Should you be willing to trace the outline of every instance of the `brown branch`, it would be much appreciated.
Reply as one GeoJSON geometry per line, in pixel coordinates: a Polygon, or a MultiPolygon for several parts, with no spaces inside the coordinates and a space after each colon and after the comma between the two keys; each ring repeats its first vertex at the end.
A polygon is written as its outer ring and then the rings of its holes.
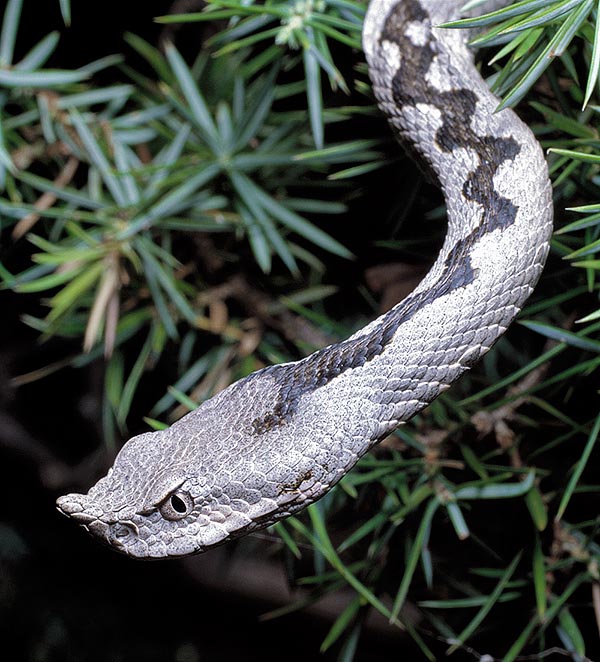
{"type": "MultiPolygon", "coordinates": [[[[523,463],[515,443],[515,432],[507,422],[516,420],[518,409],[529,401],[528,392],[542,382],[550,367],[550,362],[548,361],[533,370],[506,391],[506,397],[515,399],[494,410],[481,410],[475,413],[471,418],[472,423],[481,437],[494,433],[497,442],[501,448],[509,452],[511,463],[515,468],[522,468],[523,463]]],[[[546,343],[543,351],[547,352],[558,343],[550,340],[546,343]]]]}
{"type": "MultiPolygon", "coordinates": [[[[54,180],[53,184],[58,188],[64,188],[71,181],[75,174],[80,161],[75,157],[71,155],[59,174],[54,180]]],[[[12,237],[17,240],[30,231],[40,218],[40,213],[33,212],[20,219],[13,229],[12,233],[12,237]]],[[[40,196],[34,204],[35,208],[41,211],[47,210],[55,204],[57,197],[54,193],[47,191],[40,196]]]]}
{"type": "Polygon", "coordinates": [[[253,286],[242,275],[237,275],[229,281],[230,295],[238,301],[246,310],[250,314],[257,317],[264,325],[280,333],[288,340],[295,343],[300,342],[315,348],[323,347],[331,343],[333,339],[306,319],[291,312],[273,297],[253,286]]]}

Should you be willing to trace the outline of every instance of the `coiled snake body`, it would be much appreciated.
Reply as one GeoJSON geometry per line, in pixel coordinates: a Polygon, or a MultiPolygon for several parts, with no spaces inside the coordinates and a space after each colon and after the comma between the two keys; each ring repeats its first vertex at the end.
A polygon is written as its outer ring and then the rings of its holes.
{"type": "Polygon", "coordinates": [[[71,494],[58,499],[59,509],[116,549],[134,557],[166,557],[193,554],[277,521],[323,496],[375,444],[433,400],[490,348],[518,313],[540,276],[548,251],[552,222],[551,192],[544,156],[531,131],[509,110],[493,113],[498,103],[475,69],[462,32],[431,27],[456,16],[461,0],[371,0],[362,36],[375,94],[394,131],[419,154],[440,183],[448,206],[449,230],[438,259],[424,280],[405,300],[343,342],[325,348],[300,361],[265,368],[230,386],[165,431],[142,434],[125,443],[112,468],[86,495],[71,494]]]}

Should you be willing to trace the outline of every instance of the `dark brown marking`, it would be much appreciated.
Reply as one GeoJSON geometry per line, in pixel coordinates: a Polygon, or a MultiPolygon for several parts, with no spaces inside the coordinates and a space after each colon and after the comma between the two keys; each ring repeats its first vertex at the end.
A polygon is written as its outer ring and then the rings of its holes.
{"type": "Polygon", "coordinates": [[[309,469],[299,476],[291,483],[286,484],[279,487],[279,495],[287,493],[294,492],[298,491],[302,483],[309,480],[313,477],[313,471],[309,469]]]}
{"type": "MultiPolygon", "coordinates": [[[[415,22],[429,22],[429,15],[417,0],[403,0],[394,7],[386,21],[380,38],[397,44],[402,56],[401,66],[391,84],[394,100],[399,108],[425,103],[438,108],[442,117],[442,126],[436,131],[435,142],[441,150],[447,153],[459,148],[466,148],[479,156],[479,165],[466,176],[462,192],[466,199],[483,205],[480,225],[466,237],[458,241],[446,258],[444,272],[429,290],[411,295],[381,318],[380,323],[368,336],[327,347],[294,364],[269,367],[247,379],[270,376],[279,389],[272,411],[252,422],[251,432],[260,435],[289,421],[295,412],[302,396],[319,388],[349,369],[360,367],[382,353],[398,328],[425,305],[473,281],[477,275],[469,257],[473,244],[486,233],[498,228],[504,229],[516,219],[517,207],[493,189],[493,178],[501,164],[514,158],[521,150],[515,139],[476,135],[471,126],[478,99],[474,91],[464,88],[442,92],[429,86],[425,77],[438,53],[437,42],[433,36],[424,46],[415,45],[406,34],[406,25],[415,22]]],[[[414,151],[420,152],[414,137],[401,133],[400,138],[414,151]]]]}

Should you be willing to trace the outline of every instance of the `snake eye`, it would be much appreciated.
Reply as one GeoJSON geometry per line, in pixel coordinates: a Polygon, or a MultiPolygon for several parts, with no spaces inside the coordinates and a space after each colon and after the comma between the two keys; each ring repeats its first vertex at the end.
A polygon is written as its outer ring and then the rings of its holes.
{"type": "Polygon", "coordinates": [[[165,519],[174,521],[182,519],[188,515],[191,511],[194,503],[192,498],[187,492],[181,491],[177,491],[169,496],[159,507],[159,511],[165,519]]]}

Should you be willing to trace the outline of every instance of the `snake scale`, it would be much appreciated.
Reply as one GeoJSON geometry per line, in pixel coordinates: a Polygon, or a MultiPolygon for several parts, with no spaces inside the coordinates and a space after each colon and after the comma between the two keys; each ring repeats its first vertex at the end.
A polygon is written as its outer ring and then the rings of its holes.
{"type": "Polygon", "coordinates": [[[544,155],[532,133],[510,109],[495,113],[498,101],[488,89],[474,65],[464,32],[433,27],[457,16],[461,0],[371,0],[364,27],[363,42],[375,95],[395,134],[438,180],[447,202],[449,229],[440,254],[427,276],[405,300],[343,342],[328,346],[297,362],[271,366],[254,373],[228,387],[166,430],[139,435],[125,443],[108,474],[85,494],[69,494],[58,499],[58,509],[84,526],[90,533],[121,552],[137,558],[174,557],[198,553],[286,517],[320,498],[353,467],[359,458],[402,423],[415,415],[479,360],[515,318],[537,282],[548,253],[553,217],[551,191],[544,155]]]}

